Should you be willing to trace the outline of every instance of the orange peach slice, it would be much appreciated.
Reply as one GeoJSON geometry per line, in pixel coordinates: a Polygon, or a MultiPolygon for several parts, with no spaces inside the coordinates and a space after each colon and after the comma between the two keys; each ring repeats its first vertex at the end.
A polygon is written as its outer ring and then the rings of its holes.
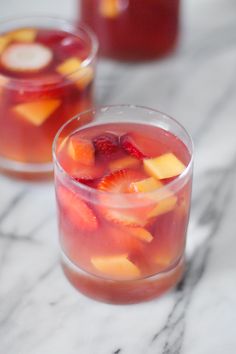
{"type": "Polygon", "coordinates": [[[61,64],[57,67],[57,72],[64,76],[68,76],[69,80],[75,81],[76,86],[80,89],[82,90],[82,89],[86,88],[93,79],[94,75],[92,67],[83,67],[82,65],[82,61],[79,59],[75,57],[70,57],[72,58],[67,59],[61,64]]]}
{"type": "Polygon", "coordinates": [[[156,256],[154,260],[154,262],[160,266],[165,268],[169,266],[171,264],[172,258],[170,255],[165,254],[161,254],[157,256],[156,256]]]}
{"type": "Polygon", "coordinates": [[[0,54],[2,53],[10,42],[10,38],[7,36],[0,36],[0,54]]]}
{"type": "Polygon", "coordinates": [[[96,269],[101,273],[107,276],[109,276],[115,279],[125,280],[130,279],[136,278],[140,276],[140,272],[139,268],[128,259],[128,255],[127,254],[124,254],[120,255],[109,256],[99,257],[95,257],[91,258],[91,262],[96,269]]]}
{"type": "Polygon", "coordinates": [[[4,86],[7,85],[8,81],[9,83],[9,79],[1,75],[0,76],[0,93],[1,95],[4,89],[4,86]]]}
{"type": "Polygon", "coordinates": [[[77,71],[81,68],[81,63],[83,62],[79,59],[75,57],[73,57],[66,59],[64,62],[57,66],[57,72],[65,76],[73,73],[77,71]]]}
{"type": "Polygon", "coordinates": [[[144,168],[149,175],[156,178],[160,179],[164,179],[173,177],[177,176],[183,172],[186,167],[185,166],[173,153],[167,153],[165,154],[155,158],[148,159],[144,159],[144,168]]]}
{"type": "Polygon", "coordinates": [[[120,12],[120,0],[100,0],[99,11],[101,16],[109,18],[114,18],[118,16],[120,12]]]}
{"type": "Polygon", "coordinates": [[[38,32],[34,29],[28,28],[23,28],[25,29],[21,29],[13,31],[8,34],[8,37],[13,41],[26,42],[30,43],[34,41],[36,37],[37,33],[38,32]]]}
{"type": "Polygon", "coordinates": [[[90,166],[93,166],[95,162],[95,150],[93,145],[91,141],[87,139],[81,138],[75,135],[70,138],[68,146],[68,153],[71,158],[76,161],[82,164],[90,166]]]}
{"type": "Polygon", "coordinates": [[[81,90],[85,89],[92,81],[94,77],[94,72],[92,68],[92,67],[87,66],[89,67],[81,67],[81,68],[78,73],[74,74],[75,75],[70,76],[71,79],[76,80],[76,86],[81,90]]]}
{"type": "Polygon", "coordinates": [[[122,170],[123,169],[134,167],[138,166],[140,163],[140,161],[135,158],[134,158],[130,156],[126,156],[128,157],[121,158],[113,161],[109,163],[109,167],[110,171],[122,170]]]}
{"type": "Polygon", "coordinates": [[[162,187],[163,185],[160,181],[155,178],[151,177],[140,181],[134,182],[130,184],[129,190],[135,192],[150,192],[158,189],[162,187]]]}
{"type": "Polygon", "coordinates": [[[36,126],[39,126],[43,124],[49,117],[52,113],[54,113],[61,103],[61,101],[57,99],[52,99],[54,100],[49,100],[35,101],[33,102],[20,104],[14,107],[13,106],[13,111],[20,115],[22,117],[29,122],[36,126]]]}
{"type": "Polygon", "coordinates": [[[164,199],[160,200],[160,201],[148,214],[148,218],[156,217],[162,215],[171,211],[174,209],[177,203],[177,197],[174,195],[170,195],[170,196],[164,199]]]}
{"type": "Polygon", "coordinates": [[[128,233],[137,238],[141,240],[142,241],[148,242],[148,243],[152,241],[153,240],[153,236],[152,235],[149,231],[144,228],[140,227],[128,227],[126,228],[128,232],[128,233]]]}

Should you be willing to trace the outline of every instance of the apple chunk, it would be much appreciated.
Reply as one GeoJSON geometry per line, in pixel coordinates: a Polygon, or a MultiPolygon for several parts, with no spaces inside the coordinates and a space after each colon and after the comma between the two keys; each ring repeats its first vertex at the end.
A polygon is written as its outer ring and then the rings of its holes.
{"type": "Polygon", "coordinates": [[[54,113],[61,103],[61,101],[57,99],[53,99],[55,100],[49,100],[35,101],[33,102],[20,104],[13,107],[13,111],[18,114],[30,123],[36,126],[40,126],[41,125],[49,118],[52,113],[54,113]]]}
{"type": "Polygon", "coordinates": [[[156,178],[160,179],[164,179],[174,177],[180,175],[185,169],[186,168],[184,164],[172,153],[167,153],[155,158],[145,159],[144,160],[144,168],[149,175],[156,178]]]}
{"type": "Polygon", "coordinates": [[[101,273],[107,276],[109,276],[115,279],[125,280],[130,279],[136,278],[140,276],[140,271],[138,267],[128,259],[128,255],[127,254],[124,254],[120,255],[109,256],[99,257],[95,257],[91,258],[91,262],[96,269],[101,273]]]}

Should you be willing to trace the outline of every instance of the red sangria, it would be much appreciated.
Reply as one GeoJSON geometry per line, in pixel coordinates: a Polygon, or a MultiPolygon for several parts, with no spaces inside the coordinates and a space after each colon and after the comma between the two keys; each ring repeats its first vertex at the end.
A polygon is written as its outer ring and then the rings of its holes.
{"type": "Polygon", "coordinates": [[[93,86],[97,45],[95,37],[87,29],[82,27],[78,28],[63,20],[37,17],[29,19],[20,19],[13,21],[1,22],[0,27],[1,31],[0,40],[0,131],[0,168],[6,172],[24,175],[36,175],[52,172],[51,152],[52,142],[57,131],[68,119],[92,106],[93,86]]]}
{"type": "Polygon", "coordinates": [[[79,11],[81,20],[92,28],[97,35],[100,43],[101,54],[111,58],[125,60],[138,60],[153,59],[167,54],[173,50],[176,44],[179,28],[179,20],[180,0],[79,0],[80,7],[79,11]]]}
{"type": "Polygon", "coordinates": [[[79,291],[92,298],[110,303],[133,303],[155,298],[174,286],[180,280],[183,273],[185,241],[190,208],[192,173],[192,142],[186,131],[176,121],[157,111],[135,106],[111,106],[90,111],[80,115],[64,125],[59,132],[54,143],[55,177],[60,237],[63,267],[66,276],[79,291]],[[81,128],[81,120],[88,120],[89,117],[91,122],[81,128]]]}

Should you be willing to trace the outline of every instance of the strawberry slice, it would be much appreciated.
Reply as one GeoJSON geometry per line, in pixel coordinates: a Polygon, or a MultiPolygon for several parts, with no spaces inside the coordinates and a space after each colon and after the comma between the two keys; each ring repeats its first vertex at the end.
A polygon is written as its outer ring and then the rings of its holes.
{"type": "Polygon", "coordinates": [[[113,153],[118,151],[119,147],[118,137],[115,135],[111,133],[105,133],[98,136],[93,139],[93,143],[95,147],[96,152],[103,155],[109,155],[113,153]]]}
{"type": "Polygon", "coordinates": [[[98,227],[98,222],[96,216],[91,208],[77,195],[68,189],[61,185],[59,185],[57,191],[57,195],[59,203],[64,210],[65,216],[63,217],[68,217],[69,221],[75,225],[79,229],[90,232],[95,231],[98,227]]]}
{"type": "Polygon", "coordinates": [[[81,137],[77,135],[72,135],[70,138],[68,145],[68,153],[71,158],[76,161],[82,164],[90,166],[93,166],[95,161],[94,151],[94,147],[92,142],[89,140],[81,137]]]}
{"type": "Polygon", "coordinates": [[[132,134],[126,134],[122,136],[121,135],[120,142],[121,146],[127,154],[128,154],[138,159],[142,159],[146,157],[146,156],[142,151],[135,140],[131,135],[132,134]]]}
{"type": "Polygon", "coordinates": [[[1,62],[4,67],[9,70],[13,71],[32,72],[41,70],[45,68],[45,67],[49,65],[53,57],[52,51],[49,48],[37,43],[17,43],[9,46],[7,48],[3,53],[1,57],[1,62]]]}
{"type": "Polygon", "coordinates": [[[128,193],[129,191],[129,187],[131,183],[138,181],[142,179],[144,175],[142,172],[136,170],[128,169],[122,169],[124,170],[119,170],[112,173],[104,177],[101,181],[98,186],[98,189],[114,193],[128,193]]]}
{"type": "Polygon", "coordinates": [[[111,197],[108,195],[104,195],[100,196],[101,200],[101,205],[108,205],[106,206],[100,207],[100,211],[107,220],[114,223],[127,226],[144,226],[147,222],[146,213],[144,213],[143,207],[137,206],[136,208],[135,203],[130,202],[127,197],[127,193],[129,193],[129,187],[131,183],[139,180],[143,179],[143,173],[139,171],[135,170],[127,169],[116,171],[104,177],[98,185],[99,190],[105,191],[117,194],[115,199],[118,206],[116,207],[111,207],[111,197]]]}

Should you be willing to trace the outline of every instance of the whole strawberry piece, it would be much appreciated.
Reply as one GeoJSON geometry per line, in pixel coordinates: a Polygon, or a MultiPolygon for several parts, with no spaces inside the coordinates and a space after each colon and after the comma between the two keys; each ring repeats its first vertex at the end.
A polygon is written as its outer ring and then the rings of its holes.
{"type": "Polygon", "coordinates": [[[95,152],[104,155],[109,155],[114,153],[118,151],[119,147],[119,143],[118,138],[117,136],[111,133],[105,133],[100,135],[99,135],[93,139],[93,143],[95,148],[95,152]]]}
{"type": "Polygon", "coordinates": [[[126,153],[140,160],[146,157],[146,156],[142,151],[138,144],[138,142],[130,135],[132,134],[126,134],[122,136],[121,135],[120,142],[121,146],[126,153]]]}

